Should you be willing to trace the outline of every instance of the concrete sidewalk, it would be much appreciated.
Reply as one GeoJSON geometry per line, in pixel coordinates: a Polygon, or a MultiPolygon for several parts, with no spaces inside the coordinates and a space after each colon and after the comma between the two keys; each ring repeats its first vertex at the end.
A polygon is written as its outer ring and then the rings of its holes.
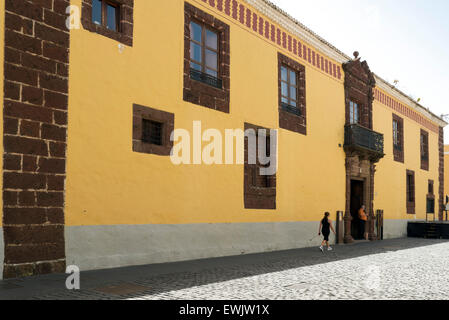
{"type": "MultiPolygon", "coordinates": [[[[22,279],[0,280],[0,299],[4,300],[43,299],[131,299],[146,296],[156,296],[164,298],[164,293],[217,283],[311,266],[346,260],[371,255],[435,245],[449,242],[441,240],[413,239],[408,238],[371,242],[366,242],[336,246],[333,251],[322,253],[316,248],[308,248],[293,250],[192,261],[121,268],[115,269],[81,272],[81,290],[75,291],[66,290],[65,282],[68,275],[62,274],[47,275],[22,279]]],[[[170,299],[169,295],[165,298],[170,299]]]]}

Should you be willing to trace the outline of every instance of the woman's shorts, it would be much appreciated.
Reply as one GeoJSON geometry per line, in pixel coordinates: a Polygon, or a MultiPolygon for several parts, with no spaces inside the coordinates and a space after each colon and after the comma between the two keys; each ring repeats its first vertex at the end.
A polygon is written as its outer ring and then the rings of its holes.
{"type": "Polygon", "coordinates": [[[330,232],[326,232],[325,234],[323,231],[324,241],[329,241],[329,238],[330,232]]]}

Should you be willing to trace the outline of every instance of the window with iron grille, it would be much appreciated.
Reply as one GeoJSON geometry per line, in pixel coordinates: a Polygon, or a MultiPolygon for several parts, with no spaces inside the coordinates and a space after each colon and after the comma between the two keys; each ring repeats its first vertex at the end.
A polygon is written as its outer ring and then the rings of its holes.
{"type": "Polygon", "coordinates": [[[407,212],[409,214],[415,214],[415,172],[410,170],[407,170],[406,181],[406,192],[407,212]]]}
{"type": "Polygon", "coordinates": [[[395,161],[403,163],[404,161],[404,137],[403,139],[404,134],[403,132],[404,128],[403,119],[395,114],[393,114],[393,149],[394,159],[395,161]]]}
{"type": "Polygon", "coordinates": [[[435,213],[435,199],[429,198],[427,198],[427,213],[435,213]]]}
{"type": "Polygon", "coordinates": [[[276,173],[272,175],[265,175],[261,173],[261,169],[270,167],[270,163],[266,164],[261,164],[259,157],[259,139],[266,139],[266,156],[272,158],[273,158],[272,151],[270,147],[271,139],[274,139],[270,135],[270,130],[265,128],[259,127],[251,124],[245,123],[245,144],[244,142],[245,152],[244,179],[244,203],[245,209],[264,209],[271,210],[276,209],[276,173]],[[250,147],[250,142],[256,144],[250,147]]]}
{"type": "Polygon", "coordinates": [[[429,171],[429,136],[427,131],[421,129],[420,139],[421,161],[421,169],[429,171]]]}
{"type": "Polygon", "coordinates": [[[143,142],[161,146],[163,145],[163,123],[145,119],[142,119],[142,140],[143,142]]]}
{"type": "Polygon", "coordinates": [[[174,143],[170,138],[171,134],[174,130],[174,114],[144,106],[133,104],[133,152],[152,154],[163,156],[169,156],[174,143]]]}
{"type": "Polygon", "coordinates": [[[434,182],[433,180],[429,180],[428,183],[428,192],[426,200],[427,208],[427,213],[435,213],[435,203],[434,186],[434,182]]]}

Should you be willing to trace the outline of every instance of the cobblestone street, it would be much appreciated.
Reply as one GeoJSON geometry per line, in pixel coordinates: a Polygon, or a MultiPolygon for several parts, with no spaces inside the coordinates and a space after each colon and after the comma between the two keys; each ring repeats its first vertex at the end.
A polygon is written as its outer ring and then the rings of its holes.
{"type": "MultiPolygon", "coordinates": [[[[280,252],[164,265],[153,267],[149,266],[103,271],[97,271],[81,273],[81,291],[70,291],[63,289],[65,279],[64,275],[48,276],[45,280],[47,284],[53,282],[57,289],[49,287],[44,294],[29,293],[28,299],[133,299],[152,300],[163,299],[214,300],[251,299],[289,300],[316,299],[320,300],[355,299],[449,299],[449,279],[447,272],[449,265],[449,242],[440,240],[408,239],[399,239],[370,243],[362,243],[346,246],[337,246],[334,251],[322,253],[316,248],[311,248],[280,252]]],[[[13,292],[25,291],[28,280],[11,280],[2,282],[0,298],[14,298],[13,292]]]]}

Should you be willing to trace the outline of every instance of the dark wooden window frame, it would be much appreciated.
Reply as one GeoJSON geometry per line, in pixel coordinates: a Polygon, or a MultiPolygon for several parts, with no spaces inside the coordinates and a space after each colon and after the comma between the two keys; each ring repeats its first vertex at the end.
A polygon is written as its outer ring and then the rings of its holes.
{"type": "Polygon", "coordinates": [[[306,82],[305,67],[296,61],[278,52],[278,90],[279,120],[279,127],[287,130],[305,135],[307,135],[307,123],[306,100],[306,82]],[[297,107],[292,109],[282,103],[282,77],[281,70],[283,66],[296,72],[297,78],[297,107]],[[296,108],[298,112],[295,112],[296,108]]]}
{"type": "Polygon", "coordinates": [[[197,61],[190,57],[190,61],[195,64],[200,65],[203,73],[207,73],[206,69],[210,69],[214,71],[219,75],[220,73],[220,32],[214,28],[195,19],[191,19],[190,23],[195,23],[202,27],[202,36],[201,43],[193,39],[190,39],[191,42],[193,42],[201,47],[202,62],[197,61]],[[217,54],[217,69],[213,69],[207,66],[206,57],[206,50],[210,50],[217,54]],[[207,46],[206,37],[207,31],[211,31],[217,35],[217,49],[212,48],[207,46]]]}
{"type": "Polygon", "coordinates": [[[184,40],[184,81],[183,100],[190,103],[226,113],[230,113],[230,26],[213,16],[186,2],[185,3],[184,40]],[[190,47],[190,24],[192,21],[202,25],[218,34],[218,77],[213,79],[206,75],[201,74],[197,75],[195,71],[191,71],[190,62],[191,62],[190,47]]]}
{"type": "MultiPolygon", "coordinates": [[[[259,179],[260,177],[258,171],[262,165],[258,163],[256,164],[249,164],[248,157],[248,139],[245,135],[245,144],[244,142],[245,152],[244,177],[244,205],[245,209],[274,210],[276,209],[276,185],[277,183],[276,174],[269,176],[264,176],[266,183],[266,187],[257,186],[257,183],[254,183],[254,179],[259,179]]],[[[253,129],[257,135],[259,129],[265,129],[267,133],[267,140],[270,140],[270,129],[265,128],[251,124],[245,122],[245,131],[249,129],[253,129]]]]}
{"type": "Polygon", "coordinates": [[[404,152],[405,154],[404,145],[404,123],[403,118],[400,117],[395,114],[393,114],[393,150],[394,160],[398,162],[404,163],[404,152]],[[398,123],[398,130],[397,135],[398,144],[395,143],[394,122],[398,123]]]}
{"type": "Polygon", "coordinates": [[[406,198],[407,214],[415,214],[416,212],[415,208],[416,200],[416,191],[415,182],[416,184],[415,176],[415,172],[411,170],[407,170],[406,175],[406,198]]]}
{"type": "Polygon", "coordinates": [[[81,19],[84,29],[101,35],[120,42],[131,47],[133,44],[133,20],[134,0],[102,0],[102,24],[100,25],[93,22],[92,11],[92,0],[82,0],[82,17],[81,19]],[[118,30],[116,31],[106,28],[107,21],[104,19],[107,17],[106,8],[106,4],[109,4],[118,8],[117,23],[118,30]]]}
{"type": "Polygon", "coordinates": [[[421,169],[424,170],[429,171],[429,155],[429,133],[421,128],[420,137],[420,145],[421,165],[421,169]]]}
{"type": "MultiPolygon", "coordinates": [[[[121,8],[121,4],[114,1],[108,0],[100,0],[102,8],[101,7],[102,19],[100,26],[101,25],[106,28],[107,28],[112,31],[120,32],[120,20],[121,8]],[[108,5],[114,7],[116,11],[116,19],[115,24],[116,30],[109,29],[107,26],[108,24],[108,20],[107,7],[108,5]]],[[[93,21],[92,21],[92,22],[96,23],[93,21]]]]}
{"type": "Polygon", "coordinates": [[[169,140],[174,128],[174,114],[144,106],[133,104],[133,152],[152,154],[163,156],[169,156],[173,147],[173,142],[169,140]],[[143,123],[143,119],[159,123],[162,125],[161,145],[157,144],[154,144],[144,140],[143,123]]]}
{"type": "Polygon", "coordinates": [[[293,69],[286,65],[281,65],[281,75],[282,73],[282,68],[285,68],[287,72],[287,80],[282,79],[282,74],[281,77],[281,105],[284,110],[290,112],[299,116],[301,115],[300,109],[298,107],[299,101],[299,76],[297,71],[293,69]],[[286,84],[288,89],[287,96],[282,93],[282,84],[286,84]],[[291,88],[295,88],[295,93],[296,97],[293,100],[291,93],[291,88]],[[294,85],[291,77],[291,73],[294,73],[295,81],[294,85]],[[283,100],[287,100],[287,103],[283,101],[283,100]],[[295,105],[292,104],[293,101],[295,105]]]}

